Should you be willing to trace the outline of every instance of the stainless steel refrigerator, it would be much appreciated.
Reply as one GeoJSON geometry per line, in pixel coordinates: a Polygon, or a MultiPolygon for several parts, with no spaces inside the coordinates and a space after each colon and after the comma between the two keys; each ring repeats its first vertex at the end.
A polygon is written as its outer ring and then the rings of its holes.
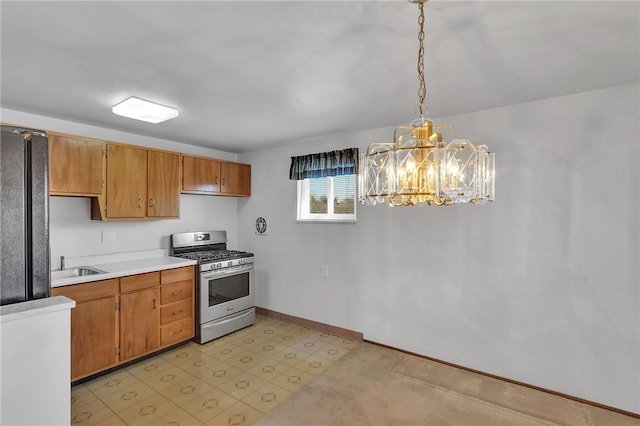
{"type": "Polygon", "coordinates": [[[45,132],[37,130],[1,126],[0,149],[0,304],[4,305],[48,297],[50,293],[49,206],[48,165],[48,140],[45,132]]]}

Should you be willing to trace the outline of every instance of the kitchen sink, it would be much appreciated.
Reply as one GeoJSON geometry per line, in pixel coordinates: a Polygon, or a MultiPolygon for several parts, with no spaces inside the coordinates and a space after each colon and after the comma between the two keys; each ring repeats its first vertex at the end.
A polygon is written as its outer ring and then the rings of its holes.
{"type": "Polygon", "coordinates": [[[87,266],[79,267],[61,270],[55,270],[51,271],[51,277],[52,281],[63,279],[92,275],[101,274],[106,272],[99,269],[87,266]]]}

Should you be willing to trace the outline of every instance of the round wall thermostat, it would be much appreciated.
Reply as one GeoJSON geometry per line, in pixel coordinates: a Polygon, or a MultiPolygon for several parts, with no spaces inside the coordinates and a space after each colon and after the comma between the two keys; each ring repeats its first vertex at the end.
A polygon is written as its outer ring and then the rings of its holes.
{"type": "Polygon", "coordinates": [[[265,235],[267,231],[267,222],[265,218],[263,217],[258,217],[256,220],[255,224],[256,234],[263,235],[265,235]]]}

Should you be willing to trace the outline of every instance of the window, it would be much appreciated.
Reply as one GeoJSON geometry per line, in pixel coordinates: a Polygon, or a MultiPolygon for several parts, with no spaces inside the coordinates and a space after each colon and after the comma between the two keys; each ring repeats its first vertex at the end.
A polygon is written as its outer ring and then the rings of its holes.
{"type": "Polygon", "coordinates": [[[341,150],[291,157],[291,164],[289,172],[289,179],[297,181],[297,221],[319,221],[356,222],[356,193],[358,157],[358,148],[348,148],[341,150]]]}
{"type": "Polygon", "coordinates": [[[351,174],[331,177],[311,178],[297,181],[298,191],[297,204],[298,206],[297,221],[321,221],[356,222],[356,174],[351,174]]]}

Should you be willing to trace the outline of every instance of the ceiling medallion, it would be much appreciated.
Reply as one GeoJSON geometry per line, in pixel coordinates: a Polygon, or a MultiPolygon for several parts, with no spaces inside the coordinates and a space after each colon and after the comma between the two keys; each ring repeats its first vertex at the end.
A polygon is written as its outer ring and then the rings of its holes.
{"type": "Polygon", "coordinates": [[[398,126],[394,132],[394,143],[371,143],[365,153],[360,154],[359,175],[359,195],[361,203],[372,204],[386,203],[393,206],[472,204],[483,204],[494,200],[495,184],[495,156],[483,142],[474,142],[464,139],[453,139],[448,143],[443,140],[442,131],[450,131],[453,135],[454,129],[450,126],[435,126],[431,120],[425,117],[426,109],[424,102],[426,95],[426,88],[424,76],[424,3],[428,0],[408,0],[413,3],[417,3],[419,8],[419,30],[418,35],[419,45],[417,66],[419,83],[418,94],[418,107],[419,117],[409,125],[398,126]]]}

